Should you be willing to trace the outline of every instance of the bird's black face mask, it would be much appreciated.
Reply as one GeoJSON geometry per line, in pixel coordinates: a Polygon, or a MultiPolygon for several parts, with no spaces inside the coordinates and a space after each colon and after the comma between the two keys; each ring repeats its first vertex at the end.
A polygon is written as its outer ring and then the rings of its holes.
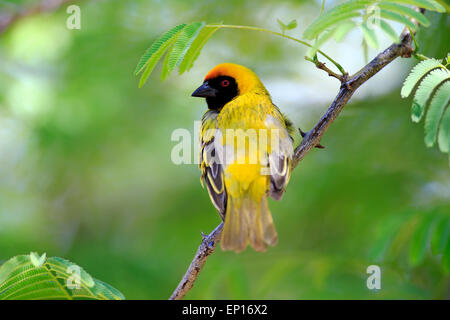
{"type": "Polygon", "coordinates": [[[210,79],[206,81],[198,88],[193,92],[192,97],[201,97],[205,98],[209,109],[215,110],[219,110],[227,103],[233,99],[237,96],[239,92],[237,84],[234,78],[227,76],[220,76],[213,79],[210,79]]]}

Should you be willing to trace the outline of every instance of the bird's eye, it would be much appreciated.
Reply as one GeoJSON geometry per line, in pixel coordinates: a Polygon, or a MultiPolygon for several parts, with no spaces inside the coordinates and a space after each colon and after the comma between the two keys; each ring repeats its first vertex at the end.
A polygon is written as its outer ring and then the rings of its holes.
{"type": "Polygon", "coordinates": [[[222,80],[221,85],[223,87],[228,87],[230,83],[229,80],[222,80]]]}

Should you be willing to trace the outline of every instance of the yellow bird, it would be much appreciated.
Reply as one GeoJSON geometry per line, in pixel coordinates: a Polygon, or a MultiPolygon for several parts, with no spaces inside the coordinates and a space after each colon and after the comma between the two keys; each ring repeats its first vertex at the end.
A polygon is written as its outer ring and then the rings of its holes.
{"type": "Polygon", "coordinates": [[[249,243],[256,251],[265,251],[268,245],[274,246],[277,242],[277,234],[268,205],[268,196],[280,201],[290,177],[293,152],[294,130],[292,124],[273,103],[270,95],[256,74],[248,68],[235,64],[225,63],[216,66],[207,74],[202,85],[191,96],[206,98],[208,111],[204,114],[200,131],[200,168],[202,172],[201,182],[206,184],[211,200],[224,222],[221,244],[223,250],[243,251],[249,243]]]}

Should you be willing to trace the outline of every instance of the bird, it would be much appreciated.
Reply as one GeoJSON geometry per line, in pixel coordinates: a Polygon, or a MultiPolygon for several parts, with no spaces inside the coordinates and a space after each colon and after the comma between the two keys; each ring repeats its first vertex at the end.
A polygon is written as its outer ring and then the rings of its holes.
{"type": "Polygon", "coordinates": [[[208,109],[202,117],[200,129],[199,167],[201,171],[201,184],[206,186],[211,200],[224,223],[220,242],[222,250],[241,252],[249,245],[256,251],[266,251],[267,247],[276,245],[278,237],[268,203],[268,196],[278,201],[282,198],[291,175],[294,147],[294,128],[292,123],[273,102],[269,93],[257,75],[247,67],[232,63],[223,63],[216,66],[208,72],[201,86],[192,93],[193,97],[205,98],[208,109]]]}

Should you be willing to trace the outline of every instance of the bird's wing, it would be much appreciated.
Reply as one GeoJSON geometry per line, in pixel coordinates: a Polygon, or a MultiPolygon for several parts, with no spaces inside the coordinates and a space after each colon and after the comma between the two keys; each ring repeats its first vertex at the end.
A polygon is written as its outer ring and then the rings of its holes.
{"type": "Polygon", "coordinates": [[[284,192],[290,177],[293,152],[293,139],[291,135],[291,124],[287,118],[281,113],[277,107],[275,107],[275,111],[273,115],[269,115],[266,119],[266,126],[270,129],[278,129],[279,135],[277,146],[273,145],[272,144],[270,153],[268,155],[268,161],[270,169],[270,186],[269,195],[276,200],[280,200],[284,192]]]}
{"type": "Polygon", "coordinates": [[[203,115],[200,131],[200,144],[201,148],[200,153],[199,166],[202,172],[201,182],[206,184],[211,200],[214,205],[223,219],[225,215],[227,204],[227,193],[224,181],[223,165],[218,160],[214,141],[217,130],[217,117],[220,113],[214,110],[209,110],[203,115]]]}

